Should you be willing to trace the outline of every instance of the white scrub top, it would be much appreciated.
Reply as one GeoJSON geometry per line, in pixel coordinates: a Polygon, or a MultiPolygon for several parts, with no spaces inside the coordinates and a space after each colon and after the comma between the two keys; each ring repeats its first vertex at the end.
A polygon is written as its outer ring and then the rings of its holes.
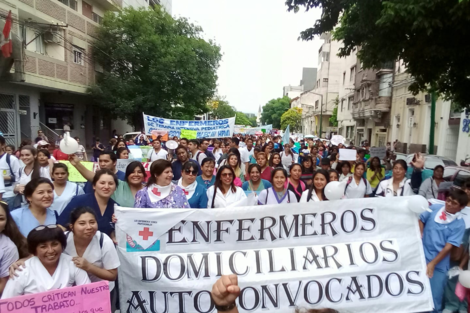
{"type": "Polygon", "coordinates": [[[168,152],[162,148],[158,153],[153,149],[149,151],[147,155],[147,159],[151,162],[161,159],[162,159],[166,160],[167,158],[168,152]]]}
{"type": "MultiPolygon", "coordinates": [[[[119,268],[120,263],[114,243],[109,237],[109,236],[103,233],[103,242],[101,248],[100,245],[101,232],[97,231],[95,235],[86,249],[82,257],[92,264],[100,268],[108,270],[119,268]]],[[[73,257],[78,256],[74,242],[74,236],[73,232],[67,232],[67,246],[64,253],[73,257]]],[[[88,275],[91,282],[97,282],[103,280],[89,273],[88,275]]],[[[110,281],[109,286],[110,292],[114,287],[114,282],[110,281]]]]}
{"type": "MultiPolygon", "coordinates": [[[[224,195],[218,187],[214,202],[214,208],[224,208],[233,203],[246,198],[246,195],[242,188],[235,186],[236,190],[234,193],[230,187],[228,192],[224,195]]],[[[214,193],[214,185],[207,189],[207,195],[208,199],[207,208],[212,208],[212,205],[214,193]]]]}
{"type": "Polygon", "coordinates": [[[312,190],[311,198],[309,199],[308,200],[309,189],[308,189],[303,192],[300,200],[299,203],[316,202],[321,202],[321,201],[318,197],[315,191],[316,190],[312,190]]]}
{"type": "Polygon", "coordinates": [[[19,259],[19,255],[18,250],[16,246],[9,237],[5,235],[0,233],[0,278],[9,277],[9,268],[11,264],[15,262],[19,259]]]}
{"type": "Polygon", "coordinates": [[[42,264],[38,257],[35,256],[29,259],[25,263],[25,268],[15,273],[19,276],[12,279],[9,279],[3,292],[2,299],[5,299],[14,297],[24,295],[49,291],[79,285],[89,284],[90,280],[86,272],[76,267],[72,261],[72,257],[62,253],[57,267],[52,277],[42,264]]]}
{"type": "Polygon", "coordinates": [[[66,207],[73,197],[84,194],[83,188],[72,182],[67,182],[65,187],[61,195],[59,197],[54,189],[54,200],[52,204],[49,208],[50,209],[57,212],[59,216],[60,215],[65,207],[66,207]]]}
{"type": "Polygon", "coordinates": [[[345,199],[347,199],[364,198],[366,194],[367,195],[371,195],[372,193],[372,189],[369,182],[365,179],[361,178],[359,184],[357,184],[353,176],[350,183],[347,187],[347,184],[349,180],[349,178],[342,181],[338,187],[339,188],[346,189],[344,196],[345,199]]]}

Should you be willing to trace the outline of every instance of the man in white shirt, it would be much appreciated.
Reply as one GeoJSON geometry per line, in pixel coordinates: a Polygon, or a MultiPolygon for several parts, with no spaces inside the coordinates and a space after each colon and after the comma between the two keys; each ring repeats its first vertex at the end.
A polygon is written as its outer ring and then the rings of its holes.
{"type": "Polygon", "coordinates": [[[162,159],[166,160],[167,158],[168,152],[161,147],[161,142],[159,139],[155,139],[152,144],[154,149],[149,151],[147,157],[147,159],[151,162],[161,159],[162,159]]]}
{"type": "Polygon", "coordinates": [[[207,156],[203,151],[199,149],[199,147],[200,145],[198,140],[197,139],[193,139],[189,141],[188,146],[189,151],[190,149],[191,155],[191,159],[195,160],[196,161],[201,165],[202,165],[202,162],[207,156]]]}
{"type": "Polygon", "coordinates": [[[13,191],[13,186],[16,181],[18,181],[20,176],[19,172],[20,166],[19,161],[14,155],[10,155],[5,152],[6,142],[4,137],[0,135],[0,170],[2,174],[5,188],[4,187],[4,192],[2,197],[4,201],[8,203],[10,211],[11,210],[15,209],[14,205],[15,195],[13,191]]]}
{"type": "Polygon", "coordinates": [[[250,156],[254,155],[253,140],[252,138],[248,138],[247,140],[246,138],[246,147],[242,148],[239,148],[240,153],[242,162],[245,163],[245,168],[248,169],[249,164],[250,160],[250,156]]]}

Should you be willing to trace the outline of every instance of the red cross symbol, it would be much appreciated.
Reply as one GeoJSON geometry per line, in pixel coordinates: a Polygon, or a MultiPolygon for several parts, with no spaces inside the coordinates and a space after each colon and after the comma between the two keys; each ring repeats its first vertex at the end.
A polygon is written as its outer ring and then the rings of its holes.
{"type": "Polygon", "coordinates": [[[188,195],[190,193],[184,189],[183,190],[185,195],[188,195]]]}
{"type": "Polygon", "coordinates": [[[441,216],[439,218],[444,221],[447,220],[446,212],[444,211],[442,211],[441,216]]]}
{"type": "Polygon", "coordinates": [[[142,236],[143,238],[143,240],[148,240],[149,237],[153,236],[153,232],[150,231],[148,227],[146,227],[142,230],[144,231],[139,231],[139,236],[142,236]]]}
{"type": "Polygon", "coordinates": [[[157,188],[153,188],[152,191],[155,195],[160,196],[161,195],[160,191],[159,193],[157,188]]]}

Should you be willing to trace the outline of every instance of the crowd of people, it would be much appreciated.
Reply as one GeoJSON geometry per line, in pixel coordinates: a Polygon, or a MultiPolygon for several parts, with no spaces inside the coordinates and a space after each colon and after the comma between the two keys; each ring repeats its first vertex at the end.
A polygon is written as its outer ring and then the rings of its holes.
{"type": "MultiPolygon", "coordinates": [[[[93,148],[93,158],[100,167],[95,173],[81,163],[88,160],[84,147],[71,156],[55,149],[51,155],[47,138],[39,133],[35,145],[22,144],[17,151],[0,136],[0,169],[4,172],[0,177],[0,244],[3,251],[1,258],[0,294],[6,298],[103,280],[114,282],[117,278],[117,269],[120,264],[115,250],[114,215],[114,204],[126,207],[143,208],[159,208],[224,209],[251,195],[257,205],[329,201],[325,189],[329,182],[337,181],[344,199],[375,197],[398,197],[419,194],[428,199],[437,198],[443,178],[443,166],[436,166],[433,176],[423,181],[421,173],[424,167],[424,157],[417,153],[410,165],[404,161],[395,159],[393,151],[387,149],[386,158],[369,157],[368,147],[333,145],[327,141],[310,139],[282,141],[281,136],[269,135],[239,135],[232,138],[191,140],[183,138],[171,138],[179,145],[174,149],[168,149],[160,136],[153,139],[142,134],[127,142],[118,136],[112,138],[107,148],[97,139],[93,148]],[[130,162],[124,172],[116,169],[117,160],[133,158],[127,145],[151,145],[147,158],[151,163],[149,176],[140,161],[130,162]],[[84,186],[68,181],[69,169],[59,160],[67,160],[88,181],[84,186]],[[355,150],[356,160],[342,161],[341,154],[342,149],[355,150]],[[406,177],[408,166],[413,168],[411,178],[406,177]]],[[[460,211],[469,204],[470,181],[460,189],[452,189],[447,196],[446,204],[430,206],[432,211],[421,214],[419,221],[436,311],[455,305],[455,298],[443,293],[447,284],[456,284],[445,276],[452,262],[463,268],[468,261],[468,235],[461,219],[457,218],[460,211]],[[450,258],[452,249],[459,249],[460,253],[450,258]],[[436,218],[436,214],[442,214],[445,218],[436,218]]],[[[116,292],[111,292],[112,303],[116,304],[116,292]]]]}

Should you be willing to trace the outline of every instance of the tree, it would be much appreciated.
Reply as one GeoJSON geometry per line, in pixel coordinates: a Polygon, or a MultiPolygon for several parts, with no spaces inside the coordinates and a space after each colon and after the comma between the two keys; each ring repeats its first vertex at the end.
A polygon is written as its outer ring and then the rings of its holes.
{"type": "Polygon", "coordinates": [[[284,130],[286,129],[289,124],[290,126],[290,131],[294,132],[299,131],[301,131],[301,127],[302,109],[298,108],[292,108],[287,111],[281,116],[281,129],[284,130]]]}
{"type": "Polygon", "coordinates": [[[337,115],[339,102],[339,98],[337,97],[334,102],[335,104],[335,106],[333,110],[332,114],[329,119],[329,122],[334,126],[332,127],[337,127],[338,125],[337,115]]]}
{"type": "Polygon", "coordinates": [[[223,99],[216,99],[211,102],[210,109],[211,114],[214,119],[221,119],[234,117],[236,115],[236,111],[233,107],[229,105],[229,102],[223,99]]]}
{"type": "Polygon", "coordinates": [[[190,23],[184,18],[174,19],[161,8],[157,7],[153,9],[138,9],[126,8],[121,11],[106,13],[102,25],[98,28],[93,50],[93,59],[103,67],[103,73],[94,86],[88,90],[97,104],[106,110],[110,118],[127,118],[132,125],[137,126],[142,122],[142,113],[168,118],[183,119],[194,119],[195,115],[207,112],[207,102],[214,95],[217,85],[217,71],[221,57],[220,47],[211,41],[204,41],[202,28],[190,23]]]}
{"type": "Polygon", "coordinates": [[[252,127],[256,127],[258,126],[257,123],[257,117],[250,117],[249,120],[251,124],[252,127]]]}
{"type": "Polygon", "coordinates": [[[339,56],[349,55],[356,47],[361,47],[358,56],[366,68],[382,68],[384,63],[397,60],[403,60],[408,72],[413,77],[414,81],[409,88],[414,93],[427,90],[431,87],[447,99],[459,104],[461,108],[470,106],[470,64],[467,53],[470,49],[470,40],[468,40],[468,17],[470,13],[470,1],[440,0],[336,0],[285,0],[289,10],[297,11],[302,7],[309,9],[322,7],[323,12],[322,17],[310,28],[302,32],[300,37],[305,40],[312,40],[314,36],[333,31],[334,39],[343,41],[339,56]]]}
{"type": "Polygon", "coordinates": [[[251,123],[247,116],[244,113],[240,112],[236,112],[236,117],[235,124],[238,125],[242,125],[246,126],[251,125],[251,123]]]}
{"type": "Polygon", "coordinates": [[[266,125],[272,124],[273,128],[279,129],[281,126],[281,117],[290,107],[290,103],[291,99],[285,95],[283,98],[279,98],[270,100],[263,108],[261,119],[261,124],[266,125]]]}

